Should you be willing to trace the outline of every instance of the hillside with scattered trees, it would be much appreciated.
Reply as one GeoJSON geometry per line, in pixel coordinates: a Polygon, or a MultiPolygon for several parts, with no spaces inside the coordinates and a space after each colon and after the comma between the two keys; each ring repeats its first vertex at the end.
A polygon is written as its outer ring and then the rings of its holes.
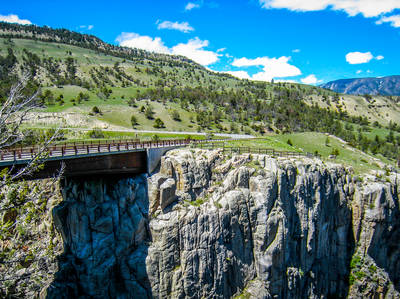
{"type": "Polygon", "coordinates": [[[73,127],[80,126],[72,122],[79,118],[83,128],[93,122],[101,127],[172,130],[179,131],[241,133],[257,135],[290,133],[307,131],[328,133],[340,137],[353,146],[374,154],[381,154],[390,159],[397,159],[400,145],[400,128],[397,124],[400,120],[399,97],[367,96],[360,97],[343,95],[317,87],[290,83],[276,83],[241,80],[226,74],[213,72],[184,57],[151,53],[143,50],[126,48],[108,44],[94,36],[82,34],[63,29],[0,23],[0,101],[4,101],[12,84],[24,73],[28,73],[31,79],[26,89],[28,93],[38,91],[42,108],[37,111],[40,118],[50,118],[50,123],[42,123],[37,120],[27,123],[26,128],[32,130],[39,127],[54,126],[54,112],[64,118],[62,126],[73,127]],[[75,116],[69,123],[67,114],[75,116]]]}

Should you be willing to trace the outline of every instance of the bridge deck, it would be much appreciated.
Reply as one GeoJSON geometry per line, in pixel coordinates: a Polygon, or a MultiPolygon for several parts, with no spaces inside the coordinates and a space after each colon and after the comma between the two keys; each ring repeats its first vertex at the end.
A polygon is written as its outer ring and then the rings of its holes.
{"type": "MultiPolygon", "coordinates": [[[[87,143],[89,144],[80,143],[56,145],[52,145],[47,149],[48,159],[46,160],[55,159],[61,159],[61,160],[86,156],[90,156],[94,154],[102,154],[100,155],[115,153],[142,150],[153,148],[157,148],[188,145],[191,141],[189,140],[165,140],[157,142],[141,142],[128,140],[126,141],[115,141],[104,143],[87,143]]],[[[37,155],[40,149],[37,147],[33,146],[29,147],[13,148],[0,151],[0,167],[3,166],[18,164],[25,164],[30,160],[37,155]]]]}
{"type": "MultiPolygon", "coordinates": [[[[100,175],[111,174],[138,174],[147,172],[147,149],[164,148],[188,145],[191,140],[165,140],[158,142],[148,142],[124,141],[92,144],[67,144],[50,146],[47,150],[47,156],[44,162],[44,167],[27,178],[32,179],[38,179],[50,177],[59,171],[64,166],[64,176],[100,175]]],[[[26,165],[40,150],[36,147],[26,147],[24,148],[16,148],[0,151],[0,171],[5,168],[11,168],[15,171],[17,171],[26,165]]]]}

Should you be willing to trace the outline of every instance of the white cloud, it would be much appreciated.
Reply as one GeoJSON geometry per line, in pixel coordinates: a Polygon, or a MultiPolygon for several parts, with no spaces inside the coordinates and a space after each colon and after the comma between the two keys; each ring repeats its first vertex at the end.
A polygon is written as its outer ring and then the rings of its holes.
{"type": "Polygon", "coordinates": [[[161,39],[162,38],[157,37],[153,38],[149,36],[142,36],[136,33],[128,33],[124,32],[117,37],[116,41],[122,46],[126,47],[143,49],[149,51],[159,53],[170,54],[170,50],[164,44],[161,39]]]}
{"type": "Polygon", "coordinates": [[[204,50],[205,47],[208,47],[209,43],[207,40],[202,41],[198,37],[189,40],[186,44],[181,43],[171,48],[173,54],[178,55],[182,55],[187,57],[202,65],[209,65],[214,63],[219,60],[218,54],[212,51],[204,50]]]}
{"type": "Polygon", "coordinates": [[[383,60],[384,58],[384,56],[380,55],[379,55],[375,58],[378,60],[383,60]]]}
{"type": "Polygon", "coordinates": [[[221,48],[216,51],[218,53],[222,52],[226,50],[226,48],[221,48]]]}
{"type": "Polygon", "coordinates": [[[23,25],[27,25],[32,24],[32,22],[26,19],[20,19],[17,15],[11,14],[9,15],[0,15],[0,21],[10,23],[15,23],[23,25]]]}
{"type": "Polygon", "coordinates": [[[367,63],[373,59],[374,58],[371,52],[364,52],[366,53],[358,52],[351,52],[346,55],[346,61],[350,64],[360,64],[367,63]]]}
{"type": "Polygon", "coordinates": [[[240,58],[233,61],[232,65],[237,67],[256,66],[263,66],[263,71],[256,73],[250,78],[254,80],[265,81],[270,81],[274,78],[282,78],[296,76],[301,75],[301,71],[296,66],[289,64],[290,57],[281,56],[283,57],[277,58],[259,57],[254,59],[240,58]]]}
{"type": "Polygon", "coordinates": [[[302,50],[299,49],[295,49],[291,51],[294,53],[298,53],[302,50]]]}
{"type": "Polygon", "coordinates": [[[358,70],[357,69],[356,74],[358,74],[362,73],[362,70],[358,70]]]}
{"type": "Polygon", "coordinates": [[[227,71],[222,73],[227,73],[240,79],[250,79],[250,78],[249,74],[245,71],[227,71]]]}
{"type": "Polygon", "coordinates": [[[286,80],[281,79],[277,80],[274,80],[275,83],[299,83],[295,80],[286,80]]]}
{"type": "Polygon", "coordinates": [[[200,8],[200,4],[196,4],[196,3],[189,2],[185,7],[185,10],[188,11],[189,11],[195,8],[200,8]]]}
{"type": "Polygon", "coordinates": [[[396,0],[259,0],[262,7],[267,9],[274,8],[282,9],[283,8],[295,11],[317,11],[324,10],[329,8],[333,10],[346,12],[349,16],[354,16],[361,13],[365,17],[376,17],[383,14],[388,13],[400,8],[400,1],[396,0]]]}
{"type": "Polygon", "coordinates": [[[94,25],[80,25],[79,27],[80,29],[91,30],[94,28],[94,25]]]}
{"type": "Polygon", "coordinates": [[[301,80],[302,83],[307,84],[315,84],[322,81],[318,80],[314,74],[312,74],[302,79],[301,80]]]}
{"type": "Polygon", "coordinates": [[[389,24],[393,27],[400,27],[400,15],[394,15],[392,16],[386,17],[382,17],[381,19],[376,22],[376,24],[391,23],[389,24]]]}
{"type": "Polygon", "coordinates": [[[188,32],[194,31],[194,28],[190,26],[188,22],[184,22],[180,23],[178,22],[164,21],[158,24],[158,29],[166,29],[177,30],[186,33],[190,33],[188,32]]]}
{"type": "Polygon", "coordinates": [[[142,49],[153,52],[165,54],[181,55],[187,57],[200,64],[206,66],[214,63],[219,60],[218,56],[223,55],[212,51],[206,50],[203,48],[208,47],[209,43],[207,40],[202,41],[197,37],[191,39],[186,43],[180,43],[170,48],[164,45],[163,41],[158,37],[153,38],[149,36],[142,36],[136,33],[127,33],[125,32],[117,37],[116,41],[122,46],[142,49]]]}

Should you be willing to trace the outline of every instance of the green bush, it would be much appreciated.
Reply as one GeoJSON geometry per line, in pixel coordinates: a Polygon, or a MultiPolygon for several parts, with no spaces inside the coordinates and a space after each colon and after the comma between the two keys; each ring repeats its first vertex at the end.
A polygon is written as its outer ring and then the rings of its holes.
{"type": "Polygon", "coordinates": [[[154,123],[153,127],[156,128],[165,128],[164,122],[159,118],[156,118],[154,122],[154,123]]]}
{"type": "Polygon", "coordinates": [[[340,154],[338,149],[337,148],[333,148],[331,154],[331,155],[336,156],[338,156],[340,154]]]}
{"type": "Polygon", "coordinates": [[[105,136],[102,130],[98,128],[97,128],[93,129],[93,130],[89,132],[89,137],[94,139],[105,138],[105,136]]]}
{"type": "Polygon", "coordinates": [[[153,136],[152,134],[151,140],[154,141],[159,141],[160,140],[160,136],[156,134],[154,134],[153,136]]]}
{"type": "Polygon", "coordinates": [[[132,115],[131,120],[132,127],[135,127],[138,123],[136,116],[132,115]]]}
{"type": "Polygon", "coordinates": [[[181,121],[181,119],[178,111],[177,110],[173,110],[171,113],[171,116],[173,120],[177,121],[181,121]]]}
{"type": "Polygon", "coordinates": [[[96,114],[102,113],[101,112],[101,110],[96,106],[95,105],[92,109],[92,112],[96,114]]]}

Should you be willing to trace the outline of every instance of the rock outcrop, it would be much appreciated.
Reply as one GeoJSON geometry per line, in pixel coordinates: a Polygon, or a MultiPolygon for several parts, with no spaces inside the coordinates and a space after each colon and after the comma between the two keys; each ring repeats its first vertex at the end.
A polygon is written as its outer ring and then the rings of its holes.
{"type": "Polygon", "coordinates": [[[63,187],[64,202],[54,210],[56,224],[63,237],[65,252],[59,259],[60,270],[54,282],[47,290],[47,298],[87,297],[98,298],[228,298],[242,295],[246,298],[320,298],[345,297],[394,298],[399,296],[400,284],[400,217],[397,178],[395,174],[385,178],[365,177],[361,180],[352,174],[351,169],[306,158],[296,160],[276,159],[263,155],[236,155],[228,158],[217,151],[187,150],[172,150],[162,158],[160,171],[147,178],[143,176],[118,180],[69,180],[63,187]]]}

